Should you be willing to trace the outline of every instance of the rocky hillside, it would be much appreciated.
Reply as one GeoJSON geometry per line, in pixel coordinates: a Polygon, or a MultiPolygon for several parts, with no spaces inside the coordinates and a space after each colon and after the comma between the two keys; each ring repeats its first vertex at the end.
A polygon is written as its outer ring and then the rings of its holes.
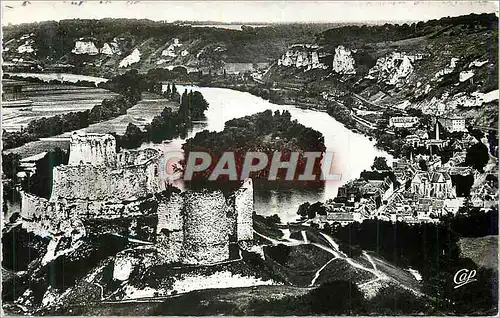
{"type": "Polygon", "coordinates": [[[188,71],[221,72],[221,67],[229,62],[228,71],[251,70],[265,67],[279,57],[289,45],[299,42],[313,42],[315,34],[333,26],[332,24],[311,24],[277,25],[255,28],[243,25],[242,30],[233,30],[211,27],[196,27],[143,20],[111,19],[101,20],[65,20],[58,22],[53,21],[4,27],[3,57],[5,61],[19,65],[26,63],[38,64],[45,70],[69,70],[74,72],[98,75],[107,75],[133,68],[143,71],[155,68],[171,68],[182,65],[186,67],[188,71]]]}
{"type": "Polygon", "coordinates": [[[400,114],[411,109],[421,111],[425,114],[458,115],[465,117],[472,126],[485,129],[497,123],[498,75],[498,18],[493,14],[470,15],[401,25],[395,24],[374,25],[282,24],[256,28],[243,26],[241,31],[209,27],[199,27],[142,20],[111,19],[95,20],[65,20],[4,27],[4,70],[18,70],[24,68],[47,71],[64,71],[109,77],[133,68],[143,72],[150,72],[155,80],[165,80],[165,70],[175,70],[167,80],[200,82],[207,85],[230,87],[239,89],[241,85],[274,87],[266,96],[273,95],[273,101],[300,104],[309,107],[324,108],[333,103],[345,108],[336,118],[345,123],[356,119],[372,130],[380,120],[388,121],[389,112],[380,112],[388,107],[400,114]],[[225,76],[245,73],[252,76],[225,76]],[[350,116],[353,111],[357,117],[350,116]]]}
{"type": "Polygon", "coordinates": [[[489,112],[495,112],[494,100],[498,98],[498,18],[494,15],[481,14],[435,20],[408,25],[352,26],[330,29],[318,34],[314,43],[301,46],[292,46],[278,59],[276,64],[264,75],[264,80],[275,87],[298,91],[292,99],[301,99],[306,102],[308,97],[318,97],[323,100],[342,101],[349,107],[354,106],[358,108],[390,108],[403,111],[412,108],[430,114],[454,114],[472,118],[474,126],[487,126],[496,116],[487,117],[489,112]],[[343,98],[347,92],[352,92],[357,99],[343,98]]]}

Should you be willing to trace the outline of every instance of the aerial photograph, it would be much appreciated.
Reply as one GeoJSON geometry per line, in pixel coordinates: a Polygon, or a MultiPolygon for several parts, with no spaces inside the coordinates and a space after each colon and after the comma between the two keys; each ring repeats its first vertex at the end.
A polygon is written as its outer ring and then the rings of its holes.
{"type": "Polygon", "coordinates": [[[1,89],[2,175],[1,316],[498,316],[499,99],[498,32],[499,3],[490,1],[1,1],[1,89]]]}

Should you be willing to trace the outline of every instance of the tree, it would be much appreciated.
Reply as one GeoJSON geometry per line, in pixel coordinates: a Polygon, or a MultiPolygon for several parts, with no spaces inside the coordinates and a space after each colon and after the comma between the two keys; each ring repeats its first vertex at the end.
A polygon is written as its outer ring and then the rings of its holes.
{"type": "Polygon", "coordinates": [[[169,99],[171,95],[171,90],[170,83],[167,84],[167,85],[166,95],[169,99]]]}
{"type": "Polygon", "coordinates": [[[466,155],[465,162],[467,165],[472,167],[480,172],[483,172],[485,167],[489,160],[488,147],[482,143],[478,142],[467,150],[466,155]]]}
{"type": "Polygon", "coordinates": [[[139,147],[141,145],[144,140],[144,134],[140,129],[140,128],[135,125],[131,123],[129,123],[127,127],[124,135],[120,137],[120,146],[126,149],[130,149],[139,147]]]}
{"type": "Polygon", "coordinates": [[[172,82],[172,89],[171,93],[172,95],[176,95],[178,93],[177,89],[174,82],[173,84],[172,82]]]}
{"type": "Polygon", "coordinates": [[[265,220],[271,224],[279,224],[281,223],[281,219],[280,218],[277,214],[272,214],[274,215],[265,217],[265,220]]]}
{"type": "Polygon", "coordinates": [[[374,170],[390,170],[390,169],[387,164],[387,161],[385,157],[375,157],[373,165],[370,167],[374,170]]]}
{"type": "Polygon", "coordinates": [[[420,170],[424,171],[428,171],[428,167],[426,161],[423,159],[422,159],[418,162],[420,170]]]}
{"type": "Polygon", "coordinates": [[[312,204],[309,209],[308,214],[313,216],[311,217],[310,215],[309,218],[314,218],[316,214],[321,215],[327,215],[326,208],[323,203],[319,202],[315,202],[317,203],[312,204]]]}
{"type": "Polygon", "coordinates": [[[2,154],[2,171],[6,178],[16,180],[17,178],[17,172],[19,171],[20,161],[21,158],[19,154],[11,153],[7,154],[2,154]]]}
{"type": "Polygon", "coordinates": [[[298,209],[297,214],[303,217],[305,217],[306,216],[310,206],[310,204],[309,202],[305,202],[300,205],[298,209]]]}

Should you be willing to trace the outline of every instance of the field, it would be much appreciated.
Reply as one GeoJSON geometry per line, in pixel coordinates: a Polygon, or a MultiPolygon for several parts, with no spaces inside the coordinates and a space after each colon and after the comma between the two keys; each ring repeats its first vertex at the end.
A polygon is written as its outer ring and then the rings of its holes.
{"type": "MultiPolygon", "coordinates": [[[[146,124],[150,123],[155,116],[160,115],[163,109],[168,106],[175,110],[179,106],[160,97],[160,96],[148,93],[143,93],[143,98],[139,103],[128,109],[126,114],[122,115],[110,120],[90,125],[90,126],[76,131],[92,133],[109,133],[114,132],[118,134],[123,134],[128,124],[133,123],[142,129],[146,124]]],[[[20,147],[7,150],[4,153],[18,153],[22,159],[46,151],[52,151],[57,147],[64,149],[69,149],[69,138],[74,131],[48,138],[44,138],[40,140],[28,143],[20,147]]]]}
{"type": "Polygon", "coordinates": [[[30,110],[18,108],[2,108],[2,129],[9,131],[17,131],[27,126],[30,121],[43,117],[48,117],[62,114],[74,111],[81,111],[89,109],[100,103],[106,98],[110,98],[118,94],[99,88],[95,88],[81,87],[72,85],[39,83],[30,83],[22,81],[18,81],[22,86],[21,98],[33,101],[32,107],[30,110]]]}
{"type": "Polygon", "coordinates": [[[464,237],[460,239],[459,244],[461,252],[461,257],[466,257],[471,259],[478,265],[486,268],[497,269],[498,267],[498,236],[494,235],[481,237],[473,238],[464,237]]]}
{"type": "Polygon", "coordinates": [[[38,78],[44,81],[57,80],[68,82],[76,83],[78,81],[89,81],[97,84],[108,80],[104,78],[91,76],[74,74],[64,73],[7,73],[5,74],[13,75],[25,78],[28,77],[33,77],[38,78]]]}

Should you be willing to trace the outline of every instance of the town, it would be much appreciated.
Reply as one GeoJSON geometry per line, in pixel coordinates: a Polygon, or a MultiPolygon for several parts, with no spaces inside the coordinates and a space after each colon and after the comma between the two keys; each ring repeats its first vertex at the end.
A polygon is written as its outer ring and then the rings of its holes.
{"type": "Polygon", "coordinates": [[[390,117],[389,126],[400,136],[404,136],[405,156],[393,160],[392,165],[388,165],[386,158],[376,157],[371,171],[363,171],[358,179],[352,180],[339,188],[337,196],[326,201],[322,207],[308,213],[309,202],[299,212],[309,224],[320,228],[337,223],[343,225],[353,222],[361,222],[366,219],[375,219],[413,224],[423,222],[439,222],[441,217],[450,214],[456,214],[464,206],[478,208],[485,211],[496,206],[498,200],[497,185],[497,158],[488,152],[488,147],[482,142],[487,142],[486,138],[477,139],[467,130],[466,119],[462,117],[434,117],[429,126],[421,124],[418,117],[390,117]],[[477,152],[466,153],[472,146],[477,152]]]}

